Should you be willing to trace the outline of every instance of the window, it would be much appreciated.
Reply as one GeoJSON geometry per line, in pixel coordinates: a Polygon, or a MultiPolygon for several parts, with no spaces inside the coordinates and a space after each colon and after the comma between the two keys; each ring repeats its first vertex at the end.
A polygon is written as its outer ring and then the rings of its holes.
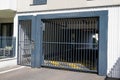
{"type": "Polygon", "coordinates": [[[9,58],[11,58],[15,56],[15,51],[14,53],[15,47],[15,38],[13,38],[13,23],[1,23],[0,26],[0,59],[9,58]]]}
{"type": "Polygon", "coordinates": [[[36,5],[42,5],[47,3],[47,0],[33,0],[33,4],[36,5]]]}

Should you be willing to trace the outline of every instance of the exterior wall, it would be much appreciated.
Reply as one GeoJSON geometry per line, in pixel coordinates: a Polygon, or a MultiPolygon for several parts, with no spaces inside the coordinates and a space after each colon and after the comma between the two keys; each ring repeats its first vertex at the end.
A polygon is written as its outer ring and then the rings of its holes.
{"type": "Polygon", "coordinates": [[[33,0],[18,0],[17,5],[18,3],[17,7],[17,11],[20,12],[35,11],[51,10],[63,9],[76,8],[80,8],[91,7],[100,6],[115,5],[119,5],[120,4],[120,0],[47,0],[47,4],[43,5],[33,5],[33,0]]]}
{"type": "MultiPolygon", "coordinates": [[[[119,63],[118,65],[116,65],[120,57],[120,48],[119,50],[120,44],[120,30],[119,26],[120,28],[120,22],[119,24],[120,18],[120,8],[119,6],[117,7],[113,7],[99,8],[95,8],[83,9],[69,10],[59,11],[43,12],[27,13],[20,13],[16,15],[19,16],[24,16],[31,15],[35,16],[39,14],[52,14],[65,13],[80,12],[93,11],[93,12],[95,11],[108,10],[108,42],[107,40],[108,45],[107,48],[108,46],[107,51],[107,76],[112,77],[120,78],[119,75],[117,75],[118,74],[120,74],[119,70],[115,71],[117,70],[113,69],[115,65],[116,66],[118,67],[117,69],[119,69],[119,63]],[[114,72],[116,72],[116,74],[115,76],[114,72]],[[112,72],[113,71],[113,74],[112,72]]],[[[23,9],[22,11],[24,11],[23,9]]]]}
{"type": "Polygon", "coordinates": [[[16,11],[16,6],[17,0],[3,0],[5,1],[0,1],[0,10],[11,10],[16,11]]]}
{"type": "Polygon", "coordinates": [[[17,65],[17,59],[15,58],[11,59],[6,59],[0,60],[0,68],[9,67],[9,66],[13,66],[17,65]]]}

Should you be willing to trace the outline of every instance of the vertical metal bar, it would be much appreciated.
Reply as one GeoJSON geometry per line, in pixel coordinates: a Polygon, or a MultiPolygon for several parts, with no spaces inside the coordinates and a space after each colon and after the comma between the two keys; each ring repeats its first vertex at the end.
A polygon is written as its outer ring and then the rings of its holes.
{"type": "Polygon", "coordinates": [[[83,60],[82,49],[82,40],[83,38],[81,36],[82,36],[82,32],[83,22],[82,20],[78,20],[80,21],[80,50],[81,59],[81,63],[83,66],[83,61],[82,58],[83,60]]]}
{"type": "MultiPolygon", "coordinates": [[[[24,56],[25,54],[25,36],[26,38],[25,33],[26,32],[25,25],[26,27],[25,22],[23,22],[24,27],[23,25],[24,33],[24,40],[23,44],[24,42],[23,50],[23,54],[24,56]]],[[[25,59],[23,55],[23,66],[24,65],[25,65],[24,61],[25,63],[25,59]]]]}
{"type": "MultiPolygon", "coordinates": [[[[77,38],[77,36],[78,38],[77,33],[79,29],[78,24],[78,19],[76,19],[76,26],[77,28],[75,32],[75,44],[76,42],[75,47],[75,63],[78,63],[78,50],[79,50],[77,46],[79,45],[76,43],[79,43],[77,38]]],[[[75,68],[78,69],[78,67],[75,68]]]]}
{"type": "MultiPolygon", "coordinates": [[[[49,42],[49,36],[48,38],[49,34],[48,36],[49,30],[48,30],[50,26],[50,22],[49,19],[47,24],[45,34],[46,32],[46,39],[45,43],[47,48],[47,55],[46,59],[47,57],[47,62],[49,63],[50,55],[50,47],[49,49],[50,44],[46,42],[49,42]]],[[[51,65],[49,64],[47,64],[47,65],[51,65]]]]}
{"type": "Polygon", "coordinates": [[[47,65],[47,61],[48,53],[48,45],[46,44],[47,36],[47,32],[46,34],[48,24],[49,23],[44,21],[45,25],[44,31],[43,34],[43,45],[44,57],[44,65],[47,65]]]}
{"type": "MultiPolygon", "coordinates": [[[[49,49],[50,51],[49,51],[50,53],[49,57],[49,61],[51,61],[51,56],[52,50],[51,50],[52,48],[51,43],[52,45],[51,40],[51,36],[53,36],[48,34],[49,42],[48,41],[49,45],[49,49]]],[[[52,21],[50,21],[50,25],[49,30],[51,33],[52,21]]],[[[50,66],[52,66],[51,63],[50,66]]]]}
{"type": "MultiPolygon", "coordinates": [[[[78,63],[81,64],[81,49],[80,49],[81,47],[80,42],[81,44],[80,39],[81,32],[80,34],[81,26],[81,22],[78,18],[78,25],[79,29],[77,33],[77,37],[76,37],[78,41],[78,43],[77,47],[79,50],[77,51],[78,57],[77,55],[78,59],[78,63]]],[[[80,70],[80,65],[79,68],[80,70]]]]}
{"type": "MultiPolygon", "coordinates": [[[[98,32],[97,28],[98,30],[97,26],[98,27],[97,23],[97,19],[95,19],[95,31],[94,29],[96,36],[95,34],[95,38],[98,38],[97,36],[98,32]]],[[[98,42],[95,42],[95,47],[94,54],[95,56],[93,58],[95,57],[96,59],[96,54],[98,54],[98,42]]],[[[95,63],[99,60],[92,59],[94,60],[93,66],[96,71],[97,71],[97,63],[95,63]]],[[[100,39],[98,39],[98,40],[99,40],[100,39]]]]}
{"type": "Polygon", "coordinates": [[[98,65],[98,59],[99,55],[98,57],[99,52],[98,54],[99,50],[99,46],[98,48],[99,44],[99,28],[98,23],[99,25],[99,21],[100,20],[96,19],[96,27],[95,31],[97,35],[96,36],[97,40],[98,39],[96,44],[97,48],[96,46],[95,56],[96,58],[95,62],[96,60],[95,64],[95,68],[97,71],[98,65]]]}
{"type": "MultiPolygon", "coordinates": [[[[56,42],[56,34],[55,25],[55,21],[53,21],[54,30],[53,28],[54,35],[53,33],[54,37],[53,41],[56,42]]],[[[53,60],[54,62],[56,59],[56,44],[54,44],[54,46],[55,50],[54,48],[53,60]],[[55,58],[54,59],[54,57],[55,57],[55,58]]]]}
{"type": "Polygon", "coordinates": [[[95,25],[94,18],[92,19],[93,21],[93,26],[92,30],[93,28],[92,33],[93,34],[92,37],[93,42],[91,55],[92,56],[91,59],[92,57],[91,62],[92,68],[90,69],[94,70],[94,65],[93,67],[94,62],[93,57],[94,59],[94,53],[95,51],[94,44],[95,46],[94,37],[96,33],[95,30],[95,25]]]}
{"type": "Polygon", "coordinates": [[[73,27],[74,25],[73,33],[73,37],[72,35],[73,41],[72,40],[73,44],[73,54],[72,52],[73,56],[73,66],[75,69],[75,64],[74,66],[75,60],[75,53],[76,55],[75,50],[76,52],[75,44],[76,46],[75,37],[76,27],[76,23],[74,18],[73,21],[73,27]]]}
{"type": "Polygon", "coordinates": [[[42,65],[46,64],[45,59],[46,61],[47,54],[47,50],[45,40],[46,42],[46,32],[45,34],[46,30],[45,26],[46,28],[47,24],[44,20],[43,23],[46,25],[42,28],[44,28],[43,30],[43,44],[42,42],[43,46],[42,47],[43,51],[42,49],[44,56],[44,64],[42,65]]]}
{"type": "Polygon", "coordinates": [[[95,47],[94,49],[95,44],[94,39],[95,41],[95,37],[94,37],[96,33],[95,31],[95,27],[94,18],[92,18],[92,23],[93,25],[92,30],[93,28],[92,33],[93,34],[92,37],[93,42],[92,47],[92,55],[91,53],[92,59],[91,60],[92,68],[90,69],[94,70],[94,65],[93,67],[94,61],[94,59],[93,59],[95,56],[94,57],[95,53],[95,47]]]}
{"type": "Polygon", "coordinates": [[[91,26],[92,28],[91,21],[92,18],[89,18],[89,25],[88,23],[89,27],[89,39],[90,37],[89,44],[90,48],[89,49],[89,60],[88,58],[89,62],[89,69],[91,69],[91,60],[92,52],[91,52],[93,48],[91,47],[93,43],[91,41],[93,40],[91,40],[93,33],[92,34],[92,30],[91,26]]]}
{"type": "Polygon", "coordinates": [[[89,56],[90,53],[91,43],[89,39],[90,31],[88,25],[88,18],[86,18],[86,35],[87,43],[86,41],[87,45],[86,58],[86,65],[89,69],[90,65],[89,56]]]}
{"type": "MultiPolygon", "coordinates": [[[[73,55],[74,57],[73,52],[73,45],[74,47],[73,41],[73,37],[72,37],[74,29],[71,28],[71,36],[70,34],[71,38],[71,44],[72,42],[71,47],[71,51],[72,49],[71,53],[72,51],[71,56],[71,60],[73,68],[74,68],[73,63],[73,55]]],[[[71,22],[71,24],[74,28],[74,23],[72,19],[71,22]]]]}
{"type": "MultiPolygon", "coordinates": [[[[49,42],[49,37],[48,33],[51,33],[49,32],[50,30],[49,31],[50,25],[50,21],[48,20],[47,26],[45,27],[47,27],[45,31],[46,35],[45,35],[47,40],[45,42],[47,49],[47,54],[46,52],[47,56],[47,62],[50,63],[50,43],[46,43],[49,42]]],[[[50,64],[46,64],[49,66],[50,66],[50,64]]]]}
{"type": "Polygon", "coordinates": [[[62,35],[60,42],[62,42],[61,46],[62,44],[62,52],[61,50],[62,53],[61,58],[63,63],[65,61],[66,57],[65,50],[66,48],[64,42],[65,40],[65,29],[62,29],[63,24],[66,28],[66,23],[62,18],[60,25],[61,23],[61,33],[64,34],[64,35],[62,35]],[[62,40],[62,38],[63,38],[63,39],[62,40]]]}
{"type": "MultiPolygon", "coordinates": [[[[86,46],[85,41],[86,43],[85,36],[86,38],[85,32],[85,28],[83,30],[83,36],[82,34],[83,37],[84,49],[83,48],[84,54],[84,58],[83,56],[84,59],[83,60],[86,67],[85,57],[86,59],[85,55],[86,53],[85,52],[86,46]]],[[[84,26],[82,27],[86,27],[85,26],[85,19],[83,24],[84,26]]]]}
{"type": "Polygon", "coordinates": [[[69,19],[68,25],[69,25],[67,30],[68,32],[66,36],[67,36],[66,40],[67,38],[66,42],[68,47],[67,50],[67,52],[68,60],[67,60],[69,63],[70,59],[69,51],[70,49],[70,44],[67,44],[71,42],[69,41],[70,39],[70,35],[69,37],[70,32],[69,28],[72,26],[70,25],[71,23],[69,19]]]}
{"type": "MultiPolygon", "coordinates": [[[[70,54],[69,52],[70,56],[70,61],[72,64],[72,44],[69,45],[71,45],[70,50],[70,54]]],[[[72,42],[71,39],[72,30],[70,29],[70,35],[69,33],[70,40],[70,44],[72,42]]],[[[71,25],[70,28],[72,27],[72,21],[70,21],[71,25]]]]}
{"type": "MultiPolygon", "coordinates": [[[[67,48],[66,51],[67,57],[66,61],[69,62],[70,61],[69,52],[70,46],[69,42],[69,38],[70,30],[69,31],[70,25],[70,20],[68,18],[67,23],[66,36],[66,44],[67,48]]],[[[69,66],[67,66],[68,67],[69,69],[69,66]]],[[[68,63],[66,64],[68,65],[68,63]]]]}
{"type": "Polygon", "coordinates": [[[92,39],[92,42],[90,42],[90,50],[89,57],[89,61],[90,65],[89,63],[89,69],[93,69],[91,68],[92,60],[93,49],[92,45],[93,47],[93,33],[94,35],[93,31],[93,27],[92,29],[93,25],[93,21],[92,23],[93,18],[90,18],[90,31],[88,32],[92,35],[90,35],[92,39]]]}
{"type": "MultiPolygon", "coordinates": [[[[59,40],[58,38],[59,42],[58,40],[60,48],[60,55],[59,58],[60,56],[60,61],[59,62],[63,61],[62,60],[62,56],[63,52],[62,48],[61,39],[62,32],[61,29],[62,25],[62,21],[63,20],[59,19],[56,21],[60,24],[58,25],[59,29],[59,34],[58,32],[59,36],[59,40]]],[[[62,38],[63,38],[63,37],[62,36],[62,38]]]]}
{"type": "Polygon", "coordinates": [[[63,42],[62,40],[63,44],[61,44],[65,47],[62,48],[64,49],[62,55],[63,53],[62,58],[63,58],[63,62],[67,59],[65,49],[66,51],[66,44],[64,44],[65,42],[65,37],[66,33],[65,35],[65,29],[67,25],[66,22],[66,20],[62,20],[62,24],[64,28],[63,30],[62,28],[62,32],[63,36],[62,35],[63,39],[63,42]]]}
{"type": "MultiPolygon", "coordinates": [[[[54,42],[53,38],[54,40],[54,19],[51,23],[51,25],[50,29],[52,34],[50,38],[52,40],[49,42],[54,42]]],[[[54,49],[54,43],[51,43],[51,61],[53,61],[53,56],[54,52],[53,47],[54,49]]],[[[56,66],[55,64],[54,66],[56,66]]]]}
{"type": "Polygon", "coordinates": [[[86,44],[85,42],[86,46],[86,50],[85,48],[86,52],[85,50],[86,56],[86,67],[89,67],[89,57],[88,59],[89,51],[89,43],[90,45],[89,40],[89,33],[88,22],[88,18],[85,18],[85,25],[86,37],[86,44]]]}
{"type": "MultiPolygon", "coordinates": [[[[93,68],[92,69],[94,70],[94,65],[93,65],[95,61],[93,58],[96,56],[93,56],[97,53],[94,52],[96,51],[95,46],[96,44],[93,40],[93,48],[92,53],[93,51],[92,56],[92,66],[93,68]]],[[[93,33],[96,39],[96,28],[95,24],[96,24],[94,20],[94,25],[93,29],[94,27],[93,33]]],[[[95,40],[95,39],[94,38],[94,40],[95,40]]]]}
{"type": "Polygon", "coordinates": [[[59,42],[58,37],[59,36],[58,32],[59,34],[58,30],[58,26],[56,26],[56,42],[58,42],[56,45],[57,45],[57,51],[58,61],[60,61],[60,57],[59,46],[59,42]]]}
{"type": "MultiPolygon", "coordinates": [[[[61,38],[60,37],[61,33],[60,35],[61,31],[61,24],[59,27],[59,39],[60,51],[60,61],[62,61],[62,45],[60,40],[61,38]]],[[[60,24],[62,23],[61,21],[60,24]]]]}
{"type": "MultiPolygon", "coordinates": [[[[89,52],[90,50],[89,57],[89,69],[91,69],[91,62],[93,61],[90,61],[92,56],[92,52],[93,48],[90,46],[93,45],[93,41],[92,40],[92,43],[90,39],[90,44],[89,45],[90,47],[89,52]]],[[[92,29],[93,25],[93,21],[92,23],[93,19],[92,21],[93,18],[90,18],[90,25],[91,23],[89,30],[90,38],[93,40],[93,34],[92,30],[94,29],[92,29]]]]}

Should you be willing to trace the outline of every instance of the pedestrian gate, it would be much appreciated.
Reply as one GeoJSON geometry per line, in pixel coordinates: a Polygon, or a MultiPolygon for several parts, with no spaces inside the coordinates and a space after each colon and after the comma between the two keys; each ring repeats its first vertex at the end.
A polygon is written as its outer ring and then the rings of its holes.
{"type": "Polygon", "coordinates": [[[98,62],[98,48],[99,42],[98,44],[99,38],[98,36],[99,34],[98,26],[99,22],[97,17],[92,17],[90,18],[81,18],[63,19],[44,19],[42,20],[45,25],[43,27],[43,43],[42,48],[43,46],[44,61],[43,66],[59,68],[75,69],[76,70],[90,71],[97,72],[98,62]]]}
{"type": "Polygon", "coordinates": [[[19,23],[19,44],[18,42],[19,48],[19,55],[18,59],[19,57],[18,62],[20,65],[29,66],[31,65],[31,57],[32,47],[31,34],[31,20],[20,20],[19,23]]]}

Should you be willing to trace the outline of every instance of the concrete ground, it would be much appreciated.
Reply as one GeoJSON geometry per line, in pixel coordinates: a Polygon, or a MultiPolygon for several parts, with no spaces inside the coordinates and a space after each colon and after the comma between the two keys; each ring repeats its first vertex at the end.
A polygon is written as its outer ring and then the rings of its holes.
{"type": "Polygon", "coordinates": [[[103,76],[99,76],[96,74],[89,73],[77,72],[65,70],[52,69],[48,68],[35,68],[25,67],[21,67],[20,70],[17,66],[17,70],[15,67],[15,70],[13,69],[7,72],[3,71],[1,71],[6,73],[0,73],[0,80],[105,80],[105,77],[103,76]]]}

